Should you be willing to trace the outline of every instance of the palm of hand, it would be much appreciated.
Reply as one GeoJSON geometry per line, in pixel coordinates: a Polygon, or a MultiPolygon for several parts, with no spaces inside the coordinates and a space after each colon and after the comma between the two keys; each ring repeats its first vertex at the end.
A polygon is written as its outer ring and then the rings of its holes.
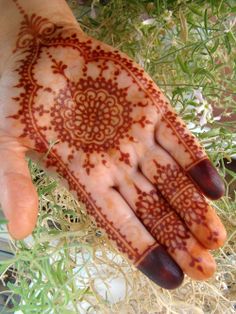
{"type": "MultiPolygon", "coordinates": [[[[209,164],[206,155],[184,125],[171,109],[168,103],[157,87],[141,69],[125,56],[108,46],[86,36],[78,30],[55,26],[45,19],[33,15],[24,20],[19,35],[14,56],[2,77],[8,84],[0,87],[4,105],[1,125],[4,134],[18,139],[20,145],[29,147],[40,154],[44,154],[44,166],[53,169],[65,179],[69,187],[86,206],[89,213],[94,216],[99,226],[106,230],[111,239],[115,241],[120,250],[124,253],[143,271],[160,284],[166,287],[175,287],[175,283],[167,284],[149,260],[154,253],[158,266],[158,256],[163,252],[159,244],[163,246],[186,273],[195,279],[204,279],[210,276],[214,270],[214,262],[207,250],[218,247],[224,242],[225,232],[218,218],[189,176],[193,177],[205,194],[213,198],[218,197],[222,189],[216,174],[209,164]],[[203,169],[211,173],[204,176],[209,182],[201,182],[204,178],[203,169]],[[49,151],[52,141],[58,141],[49,151]]],[[[168,266],[162,266],[168,258],[166,254],[159,268],[168,274],[168,266]]]]}

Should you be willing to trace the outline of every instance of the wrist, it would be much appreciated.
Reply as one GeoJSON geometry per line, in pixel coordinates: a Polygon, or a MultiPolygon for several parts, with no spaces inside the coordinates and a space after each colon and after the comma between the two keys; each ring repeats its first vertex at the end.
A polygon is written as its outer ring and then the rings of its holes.
{"type": "Polygon", "coordinates": [[[51,23],[59,25],[68,26],[73,26],[74,25],[79,28],[78,24],[72,12],[68,6],[65,0],[7,0],[0,0],[1,15],[0,18],[0,74],[2,71],[3,67],[8,59],[12,54],[15,48],[20,27],[22,22],[26,17],[30,18],[34,14],[43,18],[48,19],[51,23]]]}

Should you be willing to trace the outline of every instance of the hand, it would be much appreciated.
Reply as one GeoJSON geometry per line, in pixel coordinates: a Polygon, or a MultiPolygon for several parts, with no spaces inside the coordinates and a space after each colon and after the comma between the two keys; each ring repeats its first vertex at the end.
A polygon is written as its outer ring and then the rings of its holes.
{"type": "Polygon", "coordinates": [[[21,22],[19,31],[14,42],[14,51],[4,59],[8,61],[2,65],[2,75],[0,85],[1,117],[0,144],[1,175],[0,179],[2,190],[0,200],[9,222],[9,231],[13,237],[20,239],[30,233],[34,227],[37,216],[37,198],[24,157],[27,151],[33,157],[41,160],[45,168],[56,171],[65,181],[68,187],[86,206],[87,210],[126,256],[144,273],[162,287],[172,289],[180,285],[183,279],[182,271],[194,279],[203,280],[211,276],[215,270],[215,262],[208,250],[218,248],[224,243],[226,236],[225,230],[214,210],[208,203],[203,194],[212,199],[220,198],[224,192],[223,183],[201,147],[171,107],[156,85],[140,67],[122,53],[84,34],[72,16],[66,17],[59,23],[52,18],[45,18],[43,12],[39,13],[25,11],[18,0],[13,0],[21,22]]]}

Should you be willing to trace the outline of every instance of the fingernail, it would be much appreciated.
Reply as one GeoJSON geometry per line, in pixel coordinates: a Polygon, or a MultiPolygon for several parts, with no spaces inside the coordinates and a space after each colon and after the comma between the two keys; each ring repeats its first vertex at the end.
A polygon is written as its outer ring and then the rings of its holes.
{"type": "Polygon", "coordinates": [[[184,276],[183,272],[176,262],[175,262],[162,246],[158,246],[153,249],[140,263],[137,267],[140,271],[144,273],[147,277],[163,288],[168,289],[174,289],[180,286],[183,281],[184,276]]]}
{"type": "Polygon", "coordinates": [[[211,199],[214,200],[218,199],[223,196],[225,191],[224,184],[217,171],[210,161],[207,159],[201,161],[188,170],[187,172],[190,176],[197,184],[205,195],[206,196],[211,199]]]}

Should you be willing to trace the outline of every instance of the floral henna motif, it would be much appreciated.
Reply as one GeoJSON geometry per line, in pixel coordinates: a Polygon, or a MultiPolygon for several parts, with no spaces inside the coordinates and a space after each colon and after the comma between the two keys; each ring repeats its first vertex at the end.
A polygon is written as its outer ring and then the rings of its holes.
{"type": "MultiPolygon", "coordinates": [[[[110,149],[115,149],[120,152],[120,160],[130,165],[129,158],[129,154],[123,153],[119,148],[120,141],[127,136],[131,142],[133,138],[127,134],[130,128],[132,121],[130,114],[130,103],[126,101],[126,106],[119,105],[124,101],[126,94],[126,90],[120,90],[114,86],[109,82],[108,88],[114,88],[115,92],[112,95],[108,94],[107,87],[108,83],[104,80],[94,80],[89,78],[85,80],[81,79],[77,84],[71,84],[69,92],[67,86],[64,90],[60,90],[59,94],[55,98],[55,105],[51,112],[53,129],[57,132],[59,141],[68,143],[70,147],[83,150],[87,156],[84,166],[88,175],[95,165],[90,162],[90,154],[106,152],[110,149]],[[125,161],[123,155],[127,155],[125,161]],[[94,89],[95,85],[99,89],[94,89]]],[[[104,164],[107,161],[103,160],[104,164]]]]}
{"type": "MultiPolygon", "coordinates": [[[[53,24],[46,19],[36,15],[28,16],[20,6],[17,0],[13,0],[20,12],[24,16],[15,49],[16,57],[23,56],[16,63],[19,80],[15,88],[19,90],[19,95],[12,99],[17,103],[19,108],[18,112],[8,117],[21,123],[22,131],[21,137],[29,138],[33,141],[35,149],[41,153],[46,153],[45,166],[56,171],[67,180],[69,189],[76,192],[79,200],[86,205],[87,210],[95,219],[98,225],[106,231],[110,239],[115,241],[120,250],[127,255],[130,260],[136,263],[151,250],[152,246],[147,248],[145,252],[139,250],[114,224],[97,204],[87,189],[70,168],[70,161],[76,151],[81,151],[88,155],[84,165],[88,175],[91,169],[96,166],[88,159],[92,153],[97,153],[104,157],[103,153],[110,149],[119,151],[121,161],[130,166],[129,154],[120,150],[120,144],[123,139],[130,141],[134,140],[131,134],[132,124],[138,124],[143,128],[151,122],[143,117],[136,117],[132,110],[139,106],[145,108],[151,101],[131,103],[127,98],[127,88],[118,87],[117,79],[123,61],[125,70],[132,65],[131,61],[120,56],[118,52],[105,52],[100,47],[92,48],[92,40],[80,41],[76,33],[64,35],[61,27],[53,24]],[[49,49],[67,49],[72,48],[82,56],[85,62],[82,74],[77,81],[71,80],[66,74],[67,65],[60,60],[56,60],[49,49]],[[51,75],[63,77],[66,84],[57,91],[50,87],[39,83],[36,77],[38,62],[43,54],[47,56],[51,67],[51,75]],[[87,67],[90,61],[99,63],[100,73],[95,80],[87,74],[87,67]],[[112,80],[104,78],[103,74],[109,65],[110,61],[117,64],[117,69],[112,80]],[[67,161],[62,159],[58,150],[60,143],[67,143],[70,149],[67,161]],[[48,106],[38,102],[38,96],[44,93],[52,95],[53,103],[48,106]],[[50,141],[48,137],[49,132],[54,132],[59,140],[59,144],[50,149],[50,141]],[[47,125],[42,126],[41,121],[49,121],[47,125]],[[100,64],[97,59],[101,60],[100,64]]],[[[137,69],[136,74],[141,75],[137,69]]],[[[105,163],[106,159],[101,161],[105,163]]]]}
{"type": "MultiPolygon", "coordinates": [[[[138,198],[135,204],[136,208],[136,213],[138,217],[142,220],[144,224],[155,239],[167,249],[170,254],[175,254],[178,250],[188,252],[187,244],[187,240],[190,239],[190,233],[184,225],[184,224],[178,217],[173,210],[165,200],[154,190],[149,193],[144,192],[140,190],[137,186],[135,186],[137,193],[138,198]]],[[[201,265],[201,259],[195,258],[189,254],[191,258],[189,262],[189,266],[197,269],[203,273],[203,269],[201,265]]]]}
{"type": "MultiPolygon", "coordinates": [[[[73,171],[69,170],[60,159],[55,151],[52,148],[50,159],[47,160],[47,168],[55,168],[58,173],[64,178],[66,178],[70,191],[75,191],[77,195],[80,202],[84,204],[89,215],[95,219],[97,226],[101,228],[106,231],[109,239],[115,242],[117,246],[129,259],[135,263],[144,255],[147,253],[142,251],[142,255],[139,251],[138,248],[134,247],[131,242],[127,239],[125,235],[120,236],[120,232],[114,224],[112,220],[111,222],[103,211],[96,203],[91,194],[87,191],[85,185],[78,181],[80,180],[74,175],[73,171]]],[[[150,246],[147,250],[151,250],[150,246]]]]}
{"type": "MultiPolygon", "coordinates": [[[[169,108],[163,97],[152,81],[145,76],[143,70],[138,68],[127,58],[115,50],[103,50],[99,43],[95,44],[88,38],[81,40],[76,32],[70,31],[65,32],[61,26],[55,25],[46,19],[34,14],[28,16],[19,4],[17,0],[13,0],[23,17],[15,50],[16,58],[21,57],[17,62],[16,70],[19,80],[15,88],[19,90],[19,96],[12,98],[19,105],[19,110],[8,118],[18,120],[22,126],[22,137],[30,138],[34,144],[36,150],[41,153],[46,153],[50,147],[50,134],[56,135],[59,140],[59,144],[50,150],[46,157],[46,166],[54,169],[67,180],[70,190],[76,191],[79,200],[85,204],[89,213],[94,217],[100,227],[106,230],[110,238],[116,242],[121,251],[125,253],[135,264],[146,252],[140,252],[116,227],[109,219],[76,176],[70,168],[70,162],[76,152],[83,152],[86,156],[83,166],[89,176],[96,165],[91,161],[91,155],[96,154],[100,156],[103,164],[105,164],[104,154],[111,150],[116,151],[119,155],[119,160],[125,164],[131,166],[129,153],[121,151],[121,144],[135,141],[131,131],[134,125],[143,128],[152,123],[143,113],[143,108],[153,107],[158,114],[168,113],[169,108]],[[53,52],[61,48],[61,55],[66,54],[63,49],[76,51],[83,61],[83,67],[78,79],[73,79],[68,74],[68,66],[58,55],[54,56],[53,52]],[[54,90],[46,84],[40,83],[36,77],[38,62],[43,57],[47,56],[51,70],[51,74],[55,79],[62,78],[63,82],[58,90],[54,90]],[[142,97],[129,97],[129,87],[123,87],[119,85],[119,76],[121,72],[125,74],[131,85],[142,97]],[[64,143],[68,144],[70,150],[67,160],[62,160],[57,147],[64,143]],[[45,92],[52,98],[52,104],[46,106],[38,102],[38,96],[45,92]],[[96,77],[91,76],[89,67],[92,63],[97,65],[98,73],[96,77]],[[104,75],[112,65],[115,70],[108,76],[104,75]],[[48,121],[48,125],[42,125],[41,121],[48,121]]],[[[170,120],[169,127],[176,131],[175,121],[170,120]]],[[[162,234],[163,243],[169,239],[165,239],[162,234]]],[[[165,121],[169,119],[167,114],[165,121]]]]}
{"type": "MultiPolygon", "coordinates": [[[[108,82],[102,77],[95,80],[88,76],[86,79],[81,79],[76,83],[70,82],[69,90],[67,86],[59,91],[58,95],[54,98],[55,104],[51,111],[52,123],[54,129],[58,134],[58,138],[63,142],[67,142],[70,147],[82,148],[85,153],[103,152],[113,148],[119,149],[120,141],[125,137],[127,137],[130,127],[133,122],[130,113],[132,110],[132,104],[126,100],[127,94],[127,88],[123,89],[119,89],[117,83],[113,83],[109,80],[108,82]]],[[[65,73],[61,71],[61,74],[67,78],[65,73]]],[[[66,69],[66,64],[62,69],[66,69]]],[[[131,135],[128,139],[132,140],[131,135]]],[[[58,69],[56,73],[60,73],[58,69]]]]}
{"type": "Polygon", "coordinates": [[[209,209],[209,205],[199,191],[188,178],[180,168],[176,165],[172,165],[168,164],[164,166],[159,164],[155,161],[153,161],[156,169],[157,174],[154,178],[155,182],[158,187],[158,189],[173,208],[174,208],[189,227],[193,226],[193,224],[204,226],[209,233],[208,240],[213,242],[217,242],[218,232],[211,231],[208,225],[208,221],[206,216],[209,209]]]}
{"type": "Polygon", "coordinates": [[[164,199],[159,197],[155,190],[151,191],[149,193],[142,191],[136,186],[135,187],[138,197],[135,206],[137,208],[136,212],[137,216],[141,218],[141,219],[145,225],[149,226],[149,229],[152,230],[155,226],[156,222],[162,220],[165,216],[169,214],[169,209],[168,205],[164,199]]]}
{"type": "MultiPolygon", "coordinates": [[[[52,123],[61,141],[66,141],[73,138],[68,144],[79,146],[88,153],[87,163],[89,164],[89,153],[105,151],[109,148],[119,149],[120,141],[125,138],[133,142],[131,131],[132,125],[139,124],[142,128],[151,123],[145,116],[134,117],[133,112],[135,107],[144,107],[150,105],[155,107],[157,111],[162,117],[162,122],[167,123],[167,127],[172,129],[172,133],[176,135],[192,156],[193,164],[205,155],[196,144],[194,137],[186,132],[184,124],[179,122],[176,114],[170,110],[169,105],[163,98],[152,81],[145,76],[143,70],[133,66],[131,61],[124,57],[117,51],[104,51],[98,44],[95,48],[90,40],[80,41],[74,32],[67,37],[63,37],[62,27],[55,25],[46,19],[34,14],[30,17],[26,15],[16,0],[12,0],[17,4],[19,10],[24,16],[16,45],[16,51],[22,50],[22,53],[27,53],[28,62],[24,61],[18,71],[20,75],[20,85],[26,85],[27,72],[31,66],[31,75],[42,52],[50,47],[72,48],[78,50],[86,61],[83,68],[83,75],[78,82],[72,82],[65,74],[66,65],[59,60],[55,60],[50,54],[53,73],[64,76],[69,85],[60,90],[60,94],[55,97],[55,107],[52,114],[54,118],[52,123]],[[133,84],[137,84],[138,90],[144,93],[142,102],[131,102],[127,100],[128,88],[118,88],[117,79],[122,70],[126,71],[128,76],[132,79],[133,84]],[[100,75],[94,81],[88,74],[88,62],[99,60],[100,75]],[[103,74],[109,67],[110,62],[113,62],[117,69],[114,73],[112,79],[105,79],[103,74]],[[91,95],[87,94],[89,85],[95,94],[90,102],[91,95]],[[60,126],[58,122],[65,117],[69,119],[67,123],[60,126]],[[57,112],[59,106],[61,110],[63,104],[66,108],[57,112]],[[89,108],[84,109],[89,100],[89,108]],[[84,98],[85,104],[80,105],[84,98]],[[82,118],[83,124],[79,125],[82,118]]],[[[35,96],[42,86],[35,84],[34,88],[35,96]]],[[[38,150],[47,149],[37,142],[38,150]]],[[[124,152],[120,152],[122,162],[124,152]]],[[[28,84],[26,88],[30,88],[32,84],[28,84]]],[[[29,114],[25,114],[27,122],[29,114]]],[[[127,157],[125,163],[129,165],[127,157]]]]}
{"type": "Polygon", "coordinates": [[[136,185],[136,189],[138,197],[135,205],[137,209],[136,212],[137,216],[142,220],[145,225],[155,238],[163,245],[167,247],[173,253],[176,249],[187,250],[186,245],[186,241],[189,237],[185,229],[176,215],[165,200],[157,194],[158,193],[154,190],[149,193],[143,192],[136,185]]]}

